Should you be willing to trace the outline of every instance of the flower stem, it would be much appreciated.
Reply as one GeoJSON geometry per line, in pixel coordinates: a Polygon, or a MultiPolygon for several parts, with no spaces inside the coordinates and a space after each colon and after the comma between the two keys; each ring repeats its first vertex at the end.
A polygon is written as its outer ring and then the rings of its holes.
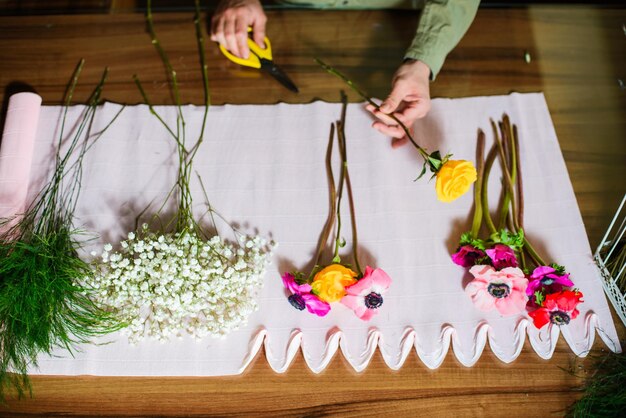
{"type": "Polygon", "coordinates": [[[496,233],[497,231],[495,226],[493,222],[489,211],[488,196],[488,181],[490,172],[496,156],[497,151],[497,147],[494,143],[487,156],[484,167],[483,181],[482,188],[482,205],[483,217],[490,233],[496,233]]]}
{"type": "Polygon", "coordinates": [[[520,229],[524,229],[524,201],[523,186],[521,166],[519,139],[517,131],[517,126],[512,125],[512,136],[514,153],[516,161],[517,171],[517,184],[518,206],[518,218],[517,222],[520,229]]]}
{"type": "Polygon", "coordinates": [[[348,167],[347,156],[347,151],[345,131],[345,117],[347,105],[347,97],[342,90],[342,108],[341,119],[338,125],[338,132],[337,130],[339,147],[342,159],[342,169],[344,173],[345,182],[348,195],[350,209],[352,232],[353,257],[355,266],[359,277],[363,276],[358,257],[358,237],[356,221],[356,214],[352,189],[348,167]]]}
{"type": "Polygon", "coordinates": [[[329,215],[322,234],[320,237],[318,244],[318,249],[315,260],[314,267],[319,265],[320,260],[326,244],[330,236],[331,231],[334,224],[335,216],[336,195],[335,184],[332,167],[332,152],[335,129],[335,125],[331,124],[330,132],[326,155],[326,163],[327,177],[329,189],[329,215]]]}
{"type": "Polygon", "coordinates": [[[483,214],[482,199],[481,201],[482,193],[484,166],[484,158],[485,136],[484,132],[479,129],[478,131],[477,146],[477,153],[476,157],[477,165],[477,180],[474,186],[474,213],[471,232],[472,238],[477,238],[482,222],[483,214]]]}
{"type": "Polygon", "coordinates": [[[502,129],[503,137],[501,140],[495,122],[491,119],[491,123],[494,134],[495,140],[502,165],[505,185],[505,193],[500,215],[500,221],[499,228],[503,229],[508,215],[509,209],[511,209],[513,220],[513,225],[515,229],[518,229],[517,222],[516,205],[514,193],[514,179],[513,175],[515,168],[509,169],[509,164],[507,160],[507,157],[504,151],[503,140],[505,140],[505,129],[502,129]]]}
{"type": "Polygon", "coordinates": [[[546,265],[542,258],[539,256],[537,252],[531,244],[525,237],[524,240],[524,248],[528,253],[529,255],[537,265],[538,266],[544,266],[546,265]]]}
{"type": "MultiPolygon", "coordinates": [[[[339,248],[346,244],[342,242],[341,235],[341,228],[342,224],[341,219],[341,202],[344,188],[345,170],[343,167],[340,171],[339,180],[339,186],[337,194],[336,215],[337,224],[333,258],[333,263],[341,264],[341,260],[339,254],[339,248]]],[[[337,125],[336,129],[338,132],[341,128],[341,123],[340,121],[335,124],[337,125]]],[[[339,147],[341,150],[341,145],[339,147]]]]}
{"type": "MultiPolygon", "coordinates": [[[[381,106],[375,102],[363,91],[342,73],[324,62],[320,58],[315,58],[316,62],[325,70],[329,73],[341,79],[355,92],[362,98],[377,109],[381,106]]],[[[392,114],[385,114],[394,120],[403,130],[410,141],[420,154],[426,163],[429,163],[430,154],[415,141],[409,130],[397,117],[392,114]]]]}

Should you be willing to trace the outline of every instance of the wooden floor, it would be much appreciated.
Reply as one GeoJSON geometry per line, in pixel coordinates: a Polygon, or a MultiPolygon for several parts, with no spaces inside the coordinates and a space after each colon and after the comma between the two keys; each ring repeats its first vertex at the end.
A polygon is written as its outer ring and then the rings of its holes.
{"type": "MultiPolygon", "coordinates": [[[[0,407],[0,414],[85,415],[266,415],[318,416],[325,415],[361,416],[391,414],[402,416],[560,416],[579,395],[580,375],[588,361],[577,360],[561,339],[551,361],[541,360],[527,343],[520,357],[511,364],[503,364],[487,349],[475,367],[463,368],[450,352],[440,369],[431,372],[412,354],[401,371],[388,370],[378,352],[365,372],[357,374],[339,354],[321,375],[311,374],[300,355],[286,374],[278,375],[269,368],[261,352],[253,365],[241,376],[217,378],[157,378],[33,377],[34,399],[9,400],[8,407],[0,407]]],[[[626,83],[625,9],[535,6],[522,9],[481,9],[469,33],[451,55],[431,91],[433,97],[454,97],[544,91],[592,247],[597,245],[626,189],[626,91],[619,79],[626,83]]],[[[243,70],[221,57],[213,44],[207,45],[213,103],[305,103],[315,99],[338,101],[342,85],[319,69],[312,58],[318,56],[347,73],[374,96],[383,97],[388,91],[390,80],[414,31],[417,18],[412,12],[326,12],[270,11],[268,33],[273,43],[275,59],[302,90],[297,96],[253,71],[243,70]]],[[[171,103],[164,70],[150,43],[141,14],[102,14],[96,15],[0,17],[0,99],[5,105],[10,93],[28,88],[39,92],[47,105],[60,102],[71,71],[82,56],[87,62],[76,102],[82,102],[104,66],[111,70],[104,96],[107,100],[128,103],[142,102],[131,76],[138,73],[154,103],[171,103]]],[[[184,101],[200,104],[202,95],[191,13],[157,13],[155,26],[181,80],[181,93],[184,101]]],[[[597,342],[592,354],[599,354],[605,346],[597,342]]],[[[622,339],[626,334],[623,326],[617,324],[622,339]]]]}

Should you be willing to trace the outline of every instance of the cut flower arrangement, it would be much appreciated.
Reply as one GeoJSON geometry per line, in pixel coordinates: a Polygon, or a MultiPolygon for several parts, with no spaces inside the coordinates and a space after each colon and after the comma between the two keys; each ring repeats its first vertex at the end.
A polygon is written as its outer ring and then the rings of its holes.
{"type": "Polygon", "coordinates": [[[566,325],[578,316],[577,305],[582,302],[582,293],[576,289],[564,267],[556,264],[546,264],[525,236],[523,226],[523,193],[517,127],[511,123],[506,114],[498,127],[491,121],[495,142],[483,162],[485,135],[479,130],[477,151],[478,179],[475,186],[473,223],[471,231],[462,235],[457,251],[452,257],[453,263],[468,269],[474,278],[464,289],[477,308],[483,311],[497,310],[502,315],[520,314],[527,311],[537,329],[549,324],[566,325]],[[501,162],[504,186],[497,227],[489,212],[487,187],[490,171],[497,157],[501,162]],[[479,237],[483,220],[490,234],[486,240],[479,237]]]}
{"type": "MultiPolygon", "coordinates": [[[[392,119],[402,128],[410,142],[419,153],[424,162],[420,173],[416,179],[416,181],[423,177],[429,169],[432,174],[432,178],[436,178],[435,188],[438,199],[443,202],[452,202],[468,192],[472,185],[477,179],[477,171],[472,162],[465,160],[451,160],[452,154],[447,154],[442,157],[439,150],[430,153],[416,142],[411,133],[411,130],[393,114],[387,114],[392,119]]],[[[341,79],[366,102],[378,109],[380,105],[375,102],[371,97],[362,90],[346,76],[321,60],[316,58],[317,63],[329,73],[341,79]]]]}
{"type": "MultiPolygon", "coordinates": [[[[160,221],[159,214],[177,190],[177,211],[172,221],[153,231],[148,224],[128,233],[127,238],[114,247],[109,244],[105,245],[96,266],[98,273],[91,283],[98,290],[101,301],[129,325],[124,331],[132,344],[146,338],[167,339],[187,334],[197,338],[208,336],[223,336],[245,324],[249,315],[257,309],[256,297],[262,285],[262,281],[273,244],[257,236],[243,236],[233,229],[237,240],[230,242],[217,235],[212,236],[194,219],[192,194],[190,186],[193,160],[203,140],[210,102],[203,36],[201,31],[199,2],[196,1],[195,22],[205,96],[205,106],[202,127],[197,141],[190,147],[186,141],[185,124],[179,96],[177,76],[154,31],[150,0],[148,1],[147,24],[153,43],[163,62],[170,77],[177,108],[176,126],[172,127],[165,122],[151,104],[139,80],[135,76],[135,81],[150,111],[165,128],[176,144],[179,164],[177,182],[154,218],[160,221]]],[[[216,231],[214,212],[207,201],[208,211],[216,231]]]]}
{"type": "Polygon", "coordinates": [[[332,303],[339,302],[352,310],[360,319],[367,321],[376,315],[383,304],[383,296],[391,285],[391,279],[383,269],[367,266],[363,273],[358,260],[358,241],[353,196],[348,168],[345,129],[346,96],[343,96],[343,107],[341,120],[332,125],[326,157],[326,165],[328,174],[330,210],[329,217],[321,236],[313,270],[307,275],[302,272],[286,273],[281,277],[288,294],[288,300],[293,307],[301,311],[305,309],[314,314],[323,317],[330,312],[332,303]],[[347,244],[341,236],[341,221],[340,210],[344,186],[347,190],[350,208],[352,230],[353,266],[342,262],[338,252],[340,248],[347,244]],[[336,191],[331,161],[335,131],[337,135],[337,141],[342,163],[339,178],[339,190],[336,191]],[[336,224],[336,236],[334,240],[334,254],[330,264],[320,264],[325,245],[330,237],[332,227],[336,224]]]}
{"type": "Polygon", "coordinates": [[[73,353],[77,344],[89,342],[91,338],[115,331],[125,325],[97,303],[96,291],[89,283],[93,273],[88,263],[77,255],[82,245],[81,236],[85,237],[89,233],[74,227],[74,214],[80,191],[83,159],[90,147],[98,140],[121,113],[123,107],[100,132],[92,132],[93,125],[107,73],[106,69],[99,83],[92,92],[85,110],[74,123],[71,129],[67,128],[67,113],[85,60],[81,60],[74,74],[66,95],[52,176],[25,212],[8,219],[0,219],[0,401],[4,401],[4,389],[10,387],[16,388],[19,397],[31,389],[27,373],[29,365],[36,366],[39,353],[51,354],[54,348],[59,347],[73,353]]]}

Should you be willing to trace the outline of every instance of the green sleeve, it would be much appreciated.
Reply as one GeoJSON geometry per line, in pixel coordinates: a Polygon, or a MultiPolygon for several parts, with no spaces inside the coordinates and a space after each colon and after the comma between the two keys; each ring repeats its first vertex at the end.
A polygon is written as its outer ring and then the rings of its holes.
{"type": "Polygon", "coordinates": [[[480,0],[427,0],[421,14],[415,37],[405,55],[405,59],[412,59],[419,60],[428,65],[431,70],[431,80],[434,80],[443,65],[446,55],[457,45],[471,24],[477,11],[480,0]]]}

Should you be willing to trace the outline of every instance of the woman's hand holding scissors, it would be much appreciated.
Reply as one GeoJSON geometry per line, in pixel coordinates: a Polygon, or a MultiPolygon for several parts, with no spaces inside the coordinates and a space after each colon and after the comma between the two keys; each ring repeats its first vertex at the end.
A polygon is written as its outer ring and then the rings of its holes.
{"type": "Polygon", "coordinates": [[[217,42],[229,51],[234,55],[241,58],[248,58],[250,53],[248,45],[248,28],[252,27],[252,39],[260,48],[264,48],[265,30],[267,19],[259,0],[221,0],[217,9],[213,15],[211,23],[211,40],[217,42]]]}

